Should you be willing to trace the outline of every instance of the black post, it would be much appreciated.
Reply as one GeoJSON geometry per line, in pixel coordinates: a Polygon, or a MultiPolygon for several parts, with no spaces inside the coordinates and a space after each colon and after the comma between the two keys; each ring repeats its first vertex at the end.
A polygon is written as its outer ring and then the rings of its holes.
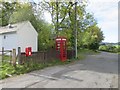
{"type": "Polygon", "coordinates": [[[22,64],[21,55],[21,49],[22,48],[18,47],[18,64],[22,64]]]}

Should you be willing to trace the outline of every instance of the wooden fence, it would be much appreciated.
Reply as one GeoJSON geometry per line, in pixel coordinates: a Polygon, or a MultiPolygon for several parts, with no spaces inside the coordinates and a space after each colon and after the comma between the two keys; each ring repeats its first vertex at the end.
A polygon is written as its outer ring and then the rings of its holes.
{"type": "Polygon", "coordinates": [[[15,65],[16,65],[16,50],[15,49],[11,50],[5,50],[3,46],[2,48],[2,51],[0,51],[0,60],[3,64],[3,62],[8,63],[15,65]]]}
{"type": "Polygon", "coordinates": [[[75,58],[75,50],[67,50],[67,59],[70,59],[75,58]]]}
{"type": "Polygon", "coordinates": [[[3,47],[1,52],[0,50],[0,58],[1,62],[10,62],[11,64],[12,56],[12,50],[4,50],[4,49],[3,47]]]}
{"type": "MultiPolygon", "coordinates": [[[[5,58],[4,57],[6,52],[9,52],[11,54],[7,55],[9,58],[9,60],[6,60],[11,64],[15,66],[16,66],[17,62],[19,64],[24,64],[24,63],[32,61],[32,62],[39,63],[43,63],[50,62],[56,59],[60,59],[56,56],[60,53],[54,49],[53,48],[45,51],[33,52],[32,51],[32,56],[30,56],[26,57],[24,52],[21,52],[21,48],[19,46],[18,49],[17,53],[18,52],[17,57],[16,55],[16,49],[10,50],[4,50],[4,49],[3,47],[1,52],[0,50],[1,53],[2,51],[1,58],[3,59],[1,59],[3,63],[5,60],[5,58]]],[[[67,58],[70,59],[74,57],[75,55],[75,51],[73,50],[67,50],[67,58]]]]}
{"type": "Polygon", "coordinates": [[[30,61],[37,63],[42,63],[51,62],[53,60],[57,59],[56,55],[58,52],[57,51],[53,49],[50,49],[46,51],[32,52],[32,56],[30,56],[26,57],[25,54],[26,53],[19,53],[21,54],[17,57],[19,57],[19,62],[18,60],[19,64],[23,64],[30,61]]]}
{"type": "MultiPolygon", "coordinates": [[[[46,51],[32,52],[32,56],[31,56],[26,57],[25,54],[26,53],[21,53],[19,56],[19,64],[24,64],[26,62],[33,61],[31,62],[40,63],[45,63],[50,62],[56,59],[60,59],[57,57],[57,55],[59,52],[54,49],[50,49],[46,51]]],[[[75,56],[75,51],[73,50],[67,50],[67,54],[68,52],[67,57],[69,59],[76,57],[75,56]]]]}

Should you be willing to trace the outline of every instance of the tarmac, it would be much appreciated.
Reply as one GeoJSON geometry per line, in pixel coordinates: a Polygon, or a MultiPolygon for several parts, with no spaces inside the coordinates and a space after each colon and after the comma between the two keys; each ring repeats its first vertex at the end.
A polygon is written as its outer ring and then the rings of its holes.
{"type": "Polygon", "coordinates": [[[0,84],[1,88],[118,88],[118,54],[103,52],[99,53],[101,54],[90,55],[90,54],[83,60],[76,61],[73,63],[66,65],[61,65],[49,67],[44,69],[31,72],[26,74],[13,77],[2,80],[0,80],[0,84]]]}

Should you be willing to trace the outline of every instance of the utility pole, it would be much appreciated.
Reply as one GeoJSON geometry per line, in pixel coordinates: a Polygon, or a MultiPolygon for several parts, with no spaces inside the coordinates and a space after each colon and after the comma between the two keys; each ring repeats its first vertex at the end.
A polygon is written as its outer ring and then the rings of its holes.
{"type": "Polygon", "coordinates": [[[56,15],[57,19],[56,24],[56,31],[57,33],[55,34],[58,34],[58,22],[59,24],[58,17],[58,13],[59,15],[58,10],[58,0],[56,0],[56,15]]]}
{"type": "Polygon", "coordinates": [[[77,58],[78,57],[77,52],[77,1],[75,0],[75,26],[74,24],[75,31],[75,58],[77,58]]]}

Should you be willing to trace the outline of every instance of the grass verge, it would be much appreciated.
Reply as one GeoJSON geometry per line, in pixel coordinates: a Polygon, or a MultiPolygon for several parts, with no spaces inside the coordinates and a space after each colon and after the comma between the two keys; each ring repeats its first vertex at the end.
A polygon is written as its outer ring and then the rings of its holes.
{"type": "Polygon", "coordinates": [[[72,62],[73,62],[72,58],[71,60],[68,60],[64,62],[62,62],[59,60],[53,60],[52,62],[46,63],[34,63],[32,62],[26,63],[23,65],[16,65],[16,67],[12,66],[11,64],[7,63],[6,62],[1,64],[0,67],[1,71],[0,69],[0,79],[2,79],[13,76],[18,75],[24,74],[35,70],[39,70],[44,68],[47,67],[58,65],[63,65],[68,64],[72,62]]]}
{"type": "Polygon", "coordinates": [[[2,79],[13,76],[27,73],[35,70],[39,70],[44,68],[47,67],[58,65],[65,65],[73,62],[79,60],[85,60],[83,59],[87,56],[86,55],[90,54],[94,54],[99,53],[91,50],[86,49],[82,49],[78,51],[78,57],[76,60],[75,58],[69,59],[63,62],[62,62],[59,60],[53,60],[52,62],[46,63],[38,63],[30,62],[26,63],[23,65],[16,65],[16,67],[15,67],[10,64],[6,62],[4,62],[1,64],[0,65],[0,70],[1,68],[0,73],[0,79],[2,79]]]}
{"type": "Polygon", "coordinates": [[[83,60],[84,60],[84,58],[88,55],[93,55],[94,54],[95,55],[101,53],[99,51],[95,51],[87,49],[80,49],[78,52],[78,59],[83,60]]]}

